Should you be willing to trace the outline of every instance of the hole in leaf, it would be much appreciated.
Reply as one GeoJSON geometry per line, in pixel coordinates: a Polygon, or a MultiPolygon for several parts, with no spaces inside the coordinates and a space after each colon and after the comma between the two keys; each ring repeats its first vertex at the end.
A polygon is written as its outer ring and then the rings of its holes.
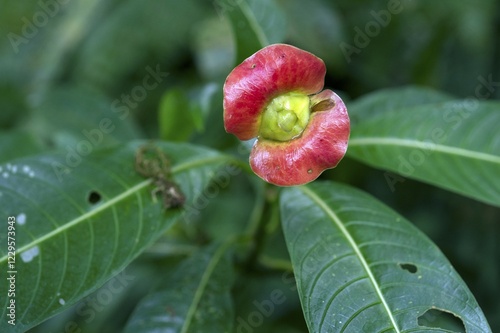
{"type": "Polygon", "coordinates": [[[432,308],[434,309],[430,309],[418,318],[418,325],[424,327],[441,329],[452,332],[461,333],[466,333],[464,325],[462,320],[457,316],[452,313],[443,310],[432,308]]]}
{"type": "Polygon", "coordinates": [[[416,265],[409,263],[400,263],[399,265],[402,269],[407,271],[413,274],[415,274],[417,271],[418,270],[416,265]]]}
{"type": "Polygon", "coordinates": [[[90,204],[96,204],[101,201],[101,196],[99,192],[95,191],[91,191],[89,194],[87,199],[90,204]]]}

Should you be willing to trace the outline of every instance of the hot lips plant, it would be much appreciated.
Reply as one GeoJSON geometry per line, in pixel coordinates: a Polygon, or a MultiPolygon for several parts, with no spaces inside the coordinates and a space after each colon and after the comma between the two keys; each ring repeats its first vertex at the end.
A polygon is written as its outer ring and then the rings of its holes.
{"type": "Polygon", "coordinates": [[[250,155],[250,164],[253,171],[260,177],[270,183],[282,186],[300,185],[313,181],[326,169],[335,167],[346,153],[350,129],[350,123],[346,108],[340,97],[330,90],[323,90],[326,68],[324,62],[313,54],[286,44],[274,44],[260,50],[245,60],[230,73],[224,85],[224,123],[226,131],[233,134],[242,140],[256,139],[250,155]]]}
{"type": "MultiPolygon", "coordinates": [[[[443,332],[491,333],[486,318],[464,280],[474,286],[493,321],[494,332],[500,332],[497,300],[500,197],[500,101],[483,101],[498,92],[495,62],[488,52],[500,49],[495,33],[487,33],[495,16],[490,6],[465,6],[463,1],[448,1],[441,9],[464,14],[485,7],[484,29],[461,29],[467,38],[452,28],[462,16],[451,14],[448,22],[433,2],[406,1],[405,12],[394,18],[356,61],[343,58],[341,40],[347,41],[351,30],[370,14],[387,12],[398,0],[383,1],[169,0],[165,1],[124,1],[118,6],[92,6],[85,16],[70,7],[18,56],[1,45],[1,65],[9,66],[0,83],[0,134],[0,332],[245,333],[396,333],[443,332]],[[343,72],[345,97],[385,86],[394,86],[348,102],[349,118],[342,100],[331,90],[323,90],[325,75],[343,72]],[[112,101],[128,92],[137,102],[126,118],[115,113],[112,101]],[[152,91],[143,93],[149,65],[170,75],[152,91]],[[411,81],[475,95],[466,101],[428,88],[395,86],[411,81]],[[463,280],[437,246],[403,216],[411,217],[437,240],[464,273],[463,280]],[[61,33],[78,19],[80,43],[59,43],[61,33]],[[414,40],[424,17],[440,25],[424,30],[423,39],[414,40]],[[254,147],[242,162],[238,141],[232,134],[254,147]],[[325,63],[309,52],[279,42],[299,43],[324,56],[325,63]],[[104,134],[94,129],[106,120],[115,129],[104,134]],[[82,153],[77,164],[66,152],[76,149],[82,153]],[[231,69],[224,66],[233,50],[237,61],[231,69]],[[91,138],[98,142],[84,152],[79,148],[91,138]],[[215,19],[210,5],[219,7],[223,20],[215,19]],[[403,213],[398,213],[373,196],[381,197],[403,213]],[[340,162],[342,170],[320,174],[340,162]],[[442,188],[438,192],[408,178],[442,188]],[[492,206],[481,205],[458,196],[464,195],[492,206]],[[360,189],[328,178],[355,183],[360,189]],[[49,57],[44,57],[47,43],[52,46],[49,57]]],[[[3,11],[9,35],[20,33],[19,15],[38,17],[39,6],[18,7],[3,11]]]]}
{"type": "MultiPolygon", "coordinates": [[[[242,140],[255,140],[249,157],[251,169],[262,179],[272,184],[284,187],[279,192],[280,218],[306,323],[310,332],[428,332],[427,328],[440,332],[464,331],[473,332],[490,332],[488,325],[475,299],[449,262],[430,240],[405,219],[362,191],[330,181],[313,181],[326,169],[335,167],[346,153],[351,129],[346,107],[340,97],[330,90],[323,90],[326,69],[324,62],[313,54],[289,45],[274,44],[265,47],[253,54],[232,70],[225,81],[223,102],[225,130],[242,140]]],[[[404,151],[385,149],[384,144],[397,145],[420,145],[423,139],[412,133],[398,133],[410,129],[422,133],[427,128],[448,128],[450,124],[442,124],[441,110],[400,113],[388,113],[382,121],[370,113],[374,108],[369,107],[364,111],[366,119],[374,118],[374,123],[363,135],[363,125],[356,124],[350,141],[351,155],[362,160],[379,159],[385,162],[400,159],[404,151]],[[383,122],[391,117],[399,119],[388,126],[383,122]],[[387,138],[379,139],[385,129],[391,130],[387,138]],[[427,114],[425,122],[420,117],[427,114]]],[[[249,323],[239,320],[238,332],[251,330],[249,323]]],[[[417,100],[429,98],[426,93],[417,89],[414,93],[417,100]]],[[[401,98],[401,105],[412,102],[394,94],[395,99],[401,98]]],[[[424,172],[435,174],[434,166],[424,172]]]]}

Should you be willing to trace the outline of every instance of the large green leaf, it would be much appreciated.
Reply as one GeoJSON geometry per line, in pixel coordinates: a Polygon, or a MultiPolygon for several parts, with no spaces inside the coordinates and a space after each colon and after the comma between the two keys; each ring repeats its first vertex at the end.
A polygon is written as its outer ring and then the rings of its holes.
{"type": "Polygon", "coordinates": [[[421,316],[432,309],[459,317],[468,332],[490,332],[486,319],[473,296],[458,274],[436,246],[408,221],[367,194],[350,187],[331,182],[317,182],[310,185],[284,189],[280,198],[284,233],[292,260],[300,298],[310,332],[452,332],[444,329],[423,327],[421,316]]]}
{"type": "MultiPolygon", "coordinates": [[[[0,218],[5,228],[0,234],[0,277],[4,282],[8,271],[16,271],[16,327],[7,324],[7,306],[10,298],[2,297],[0,330],[24,331],[68,307],[103,284],[107,280],[119,272],[177,220],[186,221],[204,208],[195,200],[204,193],[204,189],[217,168],[229,161],[228,157],[213,151],[185,144],[160,143],[156,144],[171,158],[173,177],[186,197],[185,209],[165,209],[162,199],[153,200],[152,191],[155,187],[150,179],[145,179],[134,170],[134,155],[143,142],[134,142],[123,146],[95,151],[86,157],[50,154],[16,160],[0,166],[0,193],[1,207],[0,218]],[[7,221],[15,218],[15,264],[11,267],[7,252],[7,221]]],[[[0,284],[0,295],[7,295],[7,284],[0,284]]]]}
{"type": "Polygon", "coordinates": [[[232,332],[234,312],[230,295],[234,274],[229,256],[228,247],[230,241],[219,245],[214,245],[201,249],[191,257],[185,260],[173,271],[165,269],[165,277],[158,288],[141,302],[129,321],[124,332],[148,332],[217,333],[232,332]]]}
{"type": "MultiPolygon", "coordinates": [[[[452,102],[427,104],[422,106],[399,109],[381,114],[353,126],[347,154],[369,165],[390,170],[405,176],[423,181],[493,205],[500,205],[500,132],[497,127],[500,122],[500,102],[454,101],[452,102]]],[[[402,177],[386,174],[389,187],[394,190],[397,183],[403,181],[402,177]]]]}
{"type": "Polygon", "coordinates": [[[245,59],[260,49],[270,44],[282,42],[285,36],[286,30],[286,19],[282,11],[273,1],[265,0],[244,0],[232,1],[216,0],[214,3],[220,14],[226,15],[229,19],[233,29],[233,33],[236,43],[236,64],[240,63],[245,59]]]}

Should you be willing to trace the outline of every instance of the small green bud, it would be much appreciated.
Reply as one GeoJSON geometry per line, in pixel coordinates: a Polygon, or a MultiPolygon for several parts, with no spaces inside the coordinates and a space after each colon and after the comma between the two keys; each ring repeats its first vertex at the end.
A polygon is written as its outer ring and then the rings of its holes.
{"type": "Polygon", "coordinates": [[[310,109],[310,99],[308,95],[294,92],[278,95],[267,105],[262,116],[259,132],[259,136],[263,139],[278,141],[289,141],[300,136],[306,127],[309,121],[310,109]]]}

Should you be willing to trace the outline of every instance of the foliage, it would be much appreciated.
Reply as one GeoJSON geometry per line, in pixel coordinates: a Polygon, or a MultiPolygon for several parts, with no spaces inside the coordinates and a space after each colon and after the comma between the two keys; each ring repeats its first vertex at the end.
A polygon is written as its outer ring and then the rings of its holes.
{"type": "Polygon", "coordinates": [[[0,331],[5,332],[395,332],[500,332],[499,306],[500,164],[500,55],[499,23],[500,1],[398,1],[258,0],[74,1],[5,2],[0,13],[0,197],[0,331]],[[266,184],[252,173],[248,164],[250,142],[240,142],[224,131],[222,119],[222,87],[227,74],[244,59],[267,44],[289,43],[322,57],[328,68],[325,87],[336,91],[346,102],[352,126],[347,154],[337,168],[324,172],[318,180],[305,186],[282,188],[266,184]]]}

